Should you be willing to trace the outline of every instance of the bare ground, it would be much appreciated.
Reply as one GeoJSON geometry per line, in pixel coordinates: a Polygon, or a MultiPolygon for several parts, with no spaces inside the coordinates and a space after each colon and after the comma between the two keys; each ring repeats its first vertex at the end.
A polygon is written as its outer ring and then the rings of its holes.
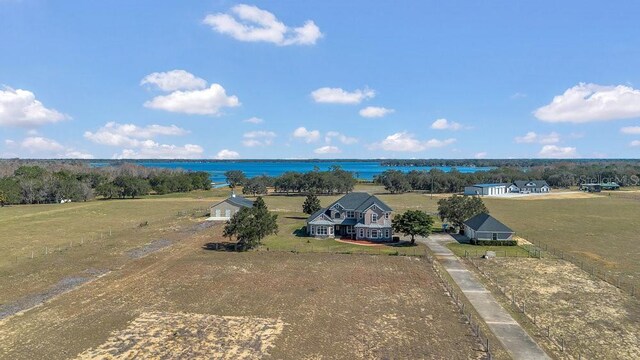
{"type": "Polygon", "coordinates": [[[184,358],[211,358],[223,354],[242,354],[248,358],[270,357],[288,359],[352,358],[474,359],[483,357],[482,349],[446,294],[427,261],[407,257],[277,253],[269,252],[229,253],[203,250],[202,245],[220,236],[220,227],[198,231],[166,248],[130,262],[123,267],[72,291],[61,295],[29,311],[0,321],[0,359],[128,358],[162,358],[181,350],[184,358]]]}
{"type": "Polygon", "coordinates": [[[526,310],[530,317],[535,317],[540,333],[544,336],[548,327],[552,336],[560,343],[564,340],[567,353],[563,356],[580,357],[592,359],[640,359],[640,302],[617,288],[592,276],[578,267],[566,261],[550,259],[504,258],[497,258],[490,261],[478,261],[477,263],[483,271],[491,275],[505,290],[510,299],[515,295],[516,302],[522,309],[522,302],[526,303],[526,310]]]}

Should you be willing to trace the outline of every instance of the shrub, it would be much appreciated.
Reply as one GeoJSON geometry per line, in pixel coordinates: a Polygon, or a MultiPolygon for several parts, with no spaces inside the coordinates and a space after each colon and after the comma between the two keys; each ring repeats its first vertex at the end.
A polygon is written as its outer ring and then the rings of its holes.
{"type": "Polygon", "coordinates": [[[516,246],[518,241],[514,240],[478,240],[472,239],[471,238],[470,243],[474,245],[487,246],[516,246]]]}

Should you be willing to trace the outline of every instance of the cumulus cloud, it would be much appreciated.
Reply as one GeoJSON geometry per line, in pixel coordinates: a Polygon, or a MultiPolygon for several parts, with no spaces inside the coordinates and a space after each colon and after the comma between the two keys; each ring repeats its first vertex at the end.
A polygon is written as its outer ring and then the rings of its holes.
{"type": "Polygon", "coordinates": [[[222,149],[224,150],[219,151],[215,157],[217,159],[223,160],[228,159],[237,159],[241,156],[238,152],[226,149],[222,149]]]}
{"type": "Polygon", "coordinates": [[[479,152],[474,155],[474,157],[477,159],[482,159],[486,158],[487,154],[487,152],[479,152]]]}
{"type": "Polygon", "coordinates": [[[192,74],[184,70],[173,70],[166,72],[155,72],[144,77],[141,81],[140,85],[151,85],[161,90],[169,92],[179,90],[190,90],[203,89],[207,86],[207,82],[203,79],[199,78],[192,74]]]}
{"type": "Polygon", "coordinates": [[[317,130],[308,130],[304,127],[300,127],[296,129],[295,129],[292,135],[295,138],[301,139],[308,143],[314,142],[318,140],[320,137],[320,132],[317,130]]]}
{"type": "Polygon", "coordinates": [[[607,86],[581,83],[568,89],[561,95],[555,96],[551,103],[536,110],[534,114],[538,119],[548,122],[560,122],[583,123],[640,117],[640,91],[631,87],[622,85],[614,86],[607,86]]]}
{"type": "Polygon", "coordinates": [[[514,138],[516,143],[530,143],[549,144],[558,143],[560,140],[560,136],[557,132],[552,132],[548,134],[538,134],[534,132],[529,132],[523,136],[519,136],[514,138]]]}
{"type": "Polygon", "coordinates": [[[374,118],[383,117],[395,111],[394,109],[390,109],[382,107],[378,107],[370,106],[364,108],[359,111],[360,116],[368,118],[374,118]]]}
{"type": "Polygon", "coordinates": [[[628,127],[624,127],[620,129],[621,132],[625,134],[634,135],[640,135],[640,126],[632,126],[628,127]]]}
{"type": "Polygon", "coordinates": [[[263,146],[267,146],[272,144],[273,140],[276,136],[276,133],[269,131],[251,131],[243,134],[243,145],[248,147],[263,146]]]}
{"type": "Polygon", "coordinates": [[[431,125],[432,130],[433,129],[440,130],[450,130],[455,131],[463,129],[465,127],[461,124],[456,122],[450,121],[444,118],[443,118],[435,120],[431,125]]]}
{"type": "Polygon", "coordinates": [[[416,139],[414,135],[406,132],[399,132],[388,136],[384,140],[379,143],[373,144],[372,148],[381,148],[386,151],[407,152],[418,152],[433,148],[444,147],[453,143],[457,140],[451,138],[443,140],[436,139],[432,139],[424,141],[416,139]]]}
{"type": "Polygon", "coordinates": [[[139,146],[143,139],[149,139],[158,136],[182,136],[190,132],[175,125],[166,126],[156,125],[139,126],[132,124],[121,124],[114,122],[109,122],[95,132],[86,131],[83,136],[93,142],[104,145],[115,146],[121,146],[132,147],[139,146]]]}
{"type": "Polygon", "coordinates": [[[265,121],[261,118],[256,117],[253,117],[249,118],[242,121],[245,122],[255,124],[260,124],[264,122],[265,121]]]}
{"type": "MultiPolygon", "coordinates": [[[[20,142],[19,146],[23,149],[27,150],[30,154],[34,154],[48,157],[63,158],[92,159],[94,155],[76,150],[70,147],[67,147],[52,139],[39,136],[30,136],[32,137],[27,137],[20,142]]],[[[9,142],[5,142],[7,145],[14,146],[18,144],[12,140],[9,142]]]]}
{"type": "Polygon", "coordinates": [[[212,84],[210,87],[202,90],[180,91],[175,91],[167,95],[158,96],[144,103],[145,107],[154,109],[163,110],[171,112],[202,115],[219,115],[222,107],[236,107],[240,105],[239,99],[235,96],[227,96],[226,91],[220,84],[212,84]]]}
{"type": "Polygon", "coordinates": [[[319,154],[336,154],[341,152],[339,148],[335,146],[332,146],[328,145],[326,146],[320,147],[315,149],[314,152],[314,153],[319,154]]]}
{"type": "Polygon", "coordinates": [[[119,154],[114,155],[114,158],[121,159],[189,159],[202,157],[204,151],[201,146],[192,144],[187,144],[183,146],[160,144],[151,140],[145,140],[137,149],[125,149],[119,154]]]}
{"type": "Polygon", "coordinates": [[[203,22],[211,27],[215,31],[222,34],[230,36],[236,40],[248,42],[269,42],[280,46],[297,45],[314,45],[323,35],[317,25],[312,20],[307,20],[302,27],[290,27],[278,20],[274,14],[270,12],[251,5],[240,4],[231,8],[231,14],[225,13],[210,14],[205,17],[203,22]]]}
{"type": "Polygon", "coordinates": [[[315,102],[320,103],[347,104],[358,104],[364,100],[372,98],[375,96],[375,91],[366,88],[362,90],[361,89],[357,89],[351,92],[345,90],[341,88],[334,88],[324,87],[313,91],[311,95],[315,102]]]}
{"type": "Polygon", "coordinates": [[[577,152],[575,147],[560,147],[556,145],[544,145],[540,151],[538,156],[545,158],[574,158],[578,156],[577,152]]]}
{"type": "Polygon", "coordinates": [[[640,140],[634,140],[630,142],[630,146],[631,146],[635,147],[640,146],[640,140]]]}
{"type": "Polygon", "coordinates": [[[339,140],[341,143],[349,145],[354,144],[358,142],[357,138],[347,136],[339,132],[333,131],[328,131],[325,136],[325,140],[327,143],[331,143],[334,138],[339,140]]]}
{"type": "Polygon", "coordinates": [[[56,123],[70,118],[69,116],[52,109],[46,108],[35,96],[33,92],[26,90],[5,87],[0,89],[0,126],[35,127],[51,123],[56,123]]]}

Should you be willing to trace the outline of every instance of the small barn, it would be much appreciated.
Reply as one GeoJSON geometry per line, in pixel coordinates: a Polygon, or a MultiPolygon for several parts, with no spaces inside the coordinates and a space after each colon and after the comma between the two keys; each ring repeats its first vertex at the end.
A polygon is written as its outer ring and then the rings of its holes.
{"type": "Polygon", "coordinates": [[[464,234],[470,239],[472,243],[479,241],[506,241],[513,240],[514,231],[504,224],[487,213],[481,213],[471,218],[464,222],[464,234]]]}
{"type": "Polygon", "coordinates": [[[230,219],[233,214],[237,213],[240,209],[245,208],[249,208],[253,207],[253,201],[250,200],[243,197],[232,194],[230,197],[210,207],[210,217],[206,220],[213,221],[226,221],[230,219]]]}
{"type": "Polygon", "coordinates": [[[510,184],[502,183],[497,183],[493,184],[476,184],[469,186],[464,187],[464,195],[470,195],[489,196],[500,195],[505,194],[509,192],[508,188],[510,184]]]}

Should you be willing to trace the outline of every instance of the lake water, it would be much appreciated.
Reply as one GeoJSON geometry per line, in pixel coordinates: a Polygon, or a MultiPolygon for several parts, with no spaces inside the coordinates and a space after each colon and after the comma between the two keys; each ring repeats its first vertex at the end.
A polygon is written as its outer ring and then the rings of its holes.
{"type": "MultiPolygon", "coordinates": [[[[347,171],[353,172],[356,178],[372,181],[374,176],[379,174],[386,170],[392,169],[407,172],[413,170],[430,170],[432,167],[406,166],[383,166],[380,161],[370,161],[254,161],[235,161],[189,162],[145,161],[135,162],[139,165],[151,167],[191,170],[192,171],[204,171],[209,173],[214,183],[225,183],[224,171],[233,170],[242,170],[248,178],[264,175],[275,177],[289,171],[302,172],[308,172],[317,167],[321,170],[328,170],[331,166],[336,165],[347,171]]],[[[475,167],[455,167],[461,173],[471,173],[479,171],[486,171],[493,168],[475,167]]],[[[453,167],[434,167],[446,172],[452,171],[453,167]]],[[[92,166],[104,166],[109,164],[103,163],[93,163],[92,166]]]]}

